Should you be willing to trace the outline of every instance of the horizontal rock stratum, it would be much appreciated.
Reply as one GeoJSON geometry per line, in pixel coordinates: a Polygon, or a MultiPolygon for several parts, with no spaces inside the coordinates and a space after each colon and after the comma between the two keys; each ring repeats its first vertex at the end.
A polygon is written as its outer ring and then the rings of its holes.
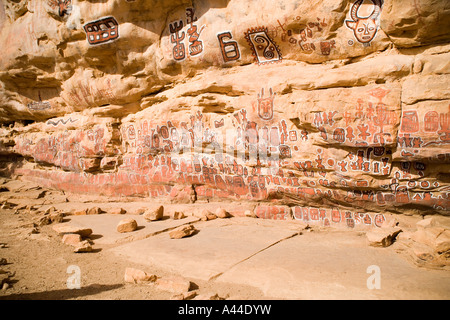
{"type": "Polygon", "coordinates": [[[385,212],[415,214],[449,214],[450,130],[450,5],[445,1],[407,0],[365,0],[307,1],[193,0],[112,0],[97,2],[76,0],[18,1],[3,0],[0,5],[0,124],[0,166],[2,175],[34,181],[44,186],[77,193],[158,198],[170,202],[190,203],[201,200],[254,202],[258,204],[254,211],[258,217],[281,219],[295,218],[327,225],[338,223],[382,226],[385,212]]]}

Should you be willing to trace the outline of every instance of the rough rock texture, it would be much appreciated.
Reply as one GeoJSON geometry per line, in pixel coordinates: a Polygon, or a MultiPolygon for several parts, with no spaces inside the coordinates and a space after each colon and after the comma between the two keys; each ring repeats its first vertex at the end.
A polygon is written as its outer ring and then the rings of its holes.
{"type": "Polygon", "coordinates": [[[177,228],[169,232],[169,235],[171,239],[179,239],[190,236],[197,232],[197,230],[193,225],[189,224],[190,225],[185,225],[177,228]]]}
{"type": "Polygon", "coordinates": [[[159,220],[163,218],[164,211],[164,207],[162,206],[157,207],[159,208],[153,209],[148,209],[144,212],[143,216],[145,220],[150,221],[155,221],[159,220]]]}
{"type": "Polygon", "coordinates": [[[136,283],[147,282],[152,282],[156,281],[157,277],[153,274],[149,274],[146,272],[138,269],[132,268],[126,268],[124,276],[124,281],[130,283],[136,283]]]}
{"type": "Polygon", "coordinates": [[[78,234],[64,234],[62,238],[62,243],[74,246],[78,246],[82,240],[81,236],[78,234]]]}
{"type": "Polygon", "coordinates": [[[55,230],[59,235],[72,234],[78,234],[83,237],[89,237],[92,233],[92,229],[72,226],[61,223],[62,224],[57,224],[53,226],[53,230],[55,230]]]}
{"type": "Polygon", "coordinates": [[[117,230],[119,233],[123,233],[135,231],[138,227],[136,220],[128,218],[126,219],[121,220],[117,226],[117,230]]]}
{"type": "Polygon", "coordinates": [[[191,286],[191,281],[187,280],[182,277],[175,276],[173,277],[161,278],[157,280],[156,284],[158,288],[162,290],[181,294],[189,291],[191,286]]]}
{"type": "Polygon", "coordinates": [[[401,232],[401,228],[383,228],[381,229],[376,229],[372,231],[367,232],[366,234],[367,240],[368,238],[369,245],[376,247],[387,247],[391,245],[395,239],[396,236],[401,232]]]}
{"type": "Polygon", "coordinates": [[[193,0],[110,0],[106,1],[58,0],[1,0],[0,5],[0,124],[0,173],[6,176],[22,178],[65,191],[113,196],[136,196],[157,198],[179,203],[189,203],[201,200],[261,202],[254,211],[259,218],[296,219],[328,225],[334,224],[381,226],[385,219],[383,213],[406,213],[449,214],[450,110],[449,72],[450,68],[450,3],[438,0],[387,0],[317,1],[313,6],[307,1],[193,0]]]}

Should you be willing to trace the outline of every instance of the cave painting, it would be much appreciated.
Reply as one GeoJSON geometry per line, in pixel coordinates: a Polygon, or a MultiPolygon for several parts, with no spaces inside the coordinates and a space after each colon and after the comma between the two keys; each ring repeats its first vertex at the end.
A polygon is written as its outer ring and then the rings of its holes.
{"type": "MultiPolygon", "coordinates": [[[[276,194],[292,196],[302,202],[309,202],[324,198],[333,203],[347,203],[352,206],[400,206],[414,203],[441,208],[450,208],[443,192],[434,190],[440,186],[432,181],[424,180],[418,183],[410,178],[425,176],[426,164],[419,162],[392,163],[392,150],[385,146],[370,146],[357,148],[341,159],[325,148],[316,148],[314,158],[300,160],[295,146],[300,146],[309,139],[301,138],[308,133],[291,126],[289,120],[282,119],[271,123],[261,122],[258,115],[242,109],[229,116],[233,126],[231,134],[234,138],[225,144],[220,140],[222,120],[206,119],[200,111],[193,114],[188,121],[170,120],[155,122],[148,119],[123,124],[120,128],[124,150],[128,150],[117,172],[88,175],[84,174],[98,169],[99,161],[105,153],[111,136],[106,127],[97,126],[89,130],[78,130],[68,131],[42,139],[31,134],[17,144],[17,151],[34,157],[36,162],[46,162],[82,174],[70,181],[78,181],[79,185],[64,185],[69,190],[94,190],[116,195],[148,194],[153,197],[172,197],[177,193],[172,191],[173,182],[180,185],[193,185],[198,198],[215,198],[265,200],[276,194]],[[384,176],[379,185],[372,185],[370,176],[384,176]],[[254,164],[249,165],[251,154],[258,150],[258,157],[253,158],[254,164]],[[278,158],[269,156],[267,152],[279,154],[278,158]],[[214,147],[214,153],[208,152],[208,145],[214,147]],[[234,151],[243,151],[240,156],[234,151]],[[185,147],[187,152],[181,152],[185,147]]],[[[328,225],[339,221],[352,228],[360,224],[380,226],[384,220],[382,216],[372,216],[339,209],[312,208],[308,207],[293,208],[295,218],[322,223],[328,225]]],[[[258,212],[262,218],[280,219],[288,217],[289,209],[261,207],[258,212]]],[[[336,125],[336,115],[323,112],[320,118],[321,124],[336,125]]],[[[333,137],[341,141],[348,138],[348,128],[333,127],[337,130],[333,137]]],[[[72,120],[60,118],[68,124],[72,120]]],[[[439,119],[441,113],[447,115],[438,109],[439,119]]],[[[57,125],[65,124],[60,121],[57,125]]]]}
{"type": "Polygon", "coordinates": [[[101,44],[111,41],[116,40],[119,36],[118,23],[114,17],[111,16],[96,20],[88,23],[83,26],[87,36],[88,43],[92,45],[101,44]]]}
{"type": "MultiPolygon", "coordinates": [[[[300,48],[301,52],[308,55],[314,53],[320,54],[328,57],[336,47],[336,41],[324,38],[323,28],[329,26],[325,18],[316,17],[316,21],[306,21],[304,24],[304,28],[296,28],[288,29],[288,20],[286,17],[282,23],[279,19],[276,20],[278,25],[269,25],[268,29],[268,33],[271,39],[279,39],[283,42],[287,42],[292,49],[300,48]]],[[[301,23],[302,17],[297,16],[292,19],[297,23],[301,23]]]]}
{"type": "Polygon", "coordinates": [[[247,30],[244,34],[246,39],[250,46],[252,50],[255,61],[259,65],[271,63],[278,62],[282,60],[282,56],[280,51],[274,40],[271,39],[268,34],[268,29],[264,27],[259,27],[257,28],[251,28],[247,30]]]}
{"type": "MultiPolygon", "coordinates": [[[[75,172],[86,172],[98,170],[99,158],[105,154],[105,150],[108,140],[107,127],[96,124],[92,129],[86,130],[79,129],[73,130],[66,130],[53,135],[41,136],[33,134],[28,135],[19,141],[15,148],[19,151],[33,157],[35,162],[40,163],[50,163],[63,169],[75,172]]],[[[55,126],[71,122],[75,122],[79,119],[60,119],[55,122],[49,120],[47,124],[55,126]]]]}
{"type": "Polygon", "coordinates": [[[365,6],[363,5],[370,5],[363,3],[367,0],[358,0],[352,4],[350,11],[350,16],[351,20],[345,20],[346,26],[353,31],[354,35],[358,42],[359,42],[366,46],[370,45],[370,43],[376,35],[379,27],[378,19],[380,15],[382,6],[383,4],[383,0],[371,0],[372,11],[370,15],[366,17],[360,15],[359,11],[365,6]]]}
{"type": "Polygon", "coordinates": [[[27,104],[28,109],[35,111],[40,111],[48,109],[52,108],[51,107],[50,103],[47,101],[38,101],[36,102],[32,102],[27,104]]]}
{"type": "Polygon", "coordinates": [[[398,146],[401,151],[401,156],[404,157],[428,156],[430,153],[428,147],[444,146],[450,144],[450,105],[447,106],[443,105],[434,107],[436,110],[427,110],[415,109],[405,110],[402,112],[401,123],[397,141],[398,146]]]}
{"type": "Polygon", "coordinates": [[[180,20],[169,23],[170,41],[174,46],[172,50],[173,59],[179,62],[184,60],[188,54],[192,57],[200,55],[204,51],[203,42],[200,38],[202,32],[205,26],[204,25],[199,29],[195,23],[198,19],[195,15],[195,10],[192,8],[186,8],[186,25],[190,27],[185,32],[183,29],[185,25],[183,20],[180,20]],[[188,47],[189,51],[186,53],[186,47],[184,41],[187,37],[188,43],[188,47]]]}
{"type": "Polygon", "coordinates": [[[53,9],[58,8],[58,13],[60,17],[62,17],[67,14],[67,15],[70,14],[72,8],[71,5],[71,0],[49,0],[48,3],[49,6],[53,9]]]}
{"type": "Polygon", "coordinates": [[[238,45],[236,41],[232,40],[232,36],[231,32],[227,31],[228,32],[223,32],[217,35],[218,38],[221,51],[224,62],[228,62],[238,60],[240,57],[240,53],[238,45]]]}
{"type": "Polygon", "coordinates": [[[304,207],[296,206],[292,208],[293,216],[295,220],[302,220],[308,223],[330,226],[331,224],[344,223],[350,228],[354,228],[357,225],[371,225],[380,228],[386,219],[383,214],[376,214],[372,217],[369,213],[354,212],[347,210],[340,209],[336,207],[330,208],[324,208],[304,207]]]}
{"type": "Polygon", "coordinates": [[[172,50],[173,54],[173,58],[177,61],[181,61],[185,59],[186,55],[185,48],[183,41],[185,37],[185,32],[181,31],[183,27],[183,22],[184,21],[180,20],[169,24],[169,28],[171,36],[170,35],[170,40],[174,45],[173,49],[172,50]]]}
{"type": "Polygon", "coordinates": [[[269,90],[269,96],[265,97],[264,96],[264,88],[261,89],[261,94],[258,94],[257,104],[258,110],[258,115],[261,119],[266,120],[271,120],[273,117],[273,107],[274,107],[273,103],[275,95],[275,92],[274,94],[271,87],[269,90]]]}

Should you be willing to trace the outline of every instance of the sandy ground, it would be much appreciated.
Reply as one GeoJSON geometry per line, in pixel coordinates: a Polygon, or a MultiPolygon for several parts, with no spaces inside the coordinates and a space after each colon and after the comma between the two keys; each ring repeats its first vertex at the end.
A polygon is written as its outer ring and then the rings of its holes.
{"type": "MultiPolygon", "coordinates": [[[[6,264],[0,265],[1,270],[9,275],[7,288],[0,288],[0,300],[11,299],[30,299],[34,300],[49,299],[89,299],[164,300],[171,299],[176,293],[162,290],[150,283],[132,284],[124,282],[125,268],[133,268],[149,271],[159,277],[170,277],[173,273],[155,265],[150,266],[131,262],[112,253],[109,249],[118,245],[110,244],[95,245],[92,253],[73,253],[73,247],[62,243],[61,238],[52,228],[54,224],[39,226],[35,223],[44,215],[43,211],[53,205],[57,208],[64,208],[65,213],[84,207],[88,208],[98,205],[98,201],[103,201],[102,208],[122,206],[131,211],[144,207],[147,202],[138,199],[134,202],[107,202],[108,198],[104,198],[74,195],[65,195],[58,191],[45,190],[31,183],[2,179],[1,183],[9,190],[0,190],[0,203],[14,203],[14,207],[0,210],[0,259],[6,259],[6,264]],[[67,282],[73,272],[70,266],[78,266],[81,271],[81,289],[68,289],[67,282]]],[[[271,299],[271,297],[264,296],[261,291],[252,286],[224,283],[214,283],[197,279],[191,279],[191,291],[196,291],[198,297],[208,298],[212,296],[237,299],[271,299]]]]}
{"type": "MultiPolygon", "coordinates": [[[[8,283],[0,292],[0,300],[82,299],[167,300],[173,298],[174,293],[166,291],[151,283],[131,284],[124,281],[124,270],[130,267],[151,272],[161,278],[170,277],[174,274],[173,269],[160,264],[138,259],[130,259],[126,254],[133,246],[133,240],[125,244],[97,240],[101,245],[94,245],[94,251],[87,253],[73,253],[73,247],[61,242],[61,237],[52,228],[54,224],[40,226],[36,225],[44,210],[52,205],[58,208],[63,207],[67,210],[99,205],[87,198],[80,203],[81,197],[70,198],[57,192],[47,192],[43,195],[42,190],[35,186],[25,188],[21,183],[13,186],[10,182],[7,189],[0,193],[0,201],[14,202],[17,206],[0,208],[0,259],[6,259],[0,269],[9,274],[8,283]],[[72,274],[71,266],[77,266],[81,271],[81,289],[68,289],[67,282],[72,274]],[[125,254],[114,253],[121,248],[125,254]]],[[[448,266],[421,265],[409,255],[407,242],[398,241],[388,248],[378,249],[367,249],[361,240],[365,232],[313,228],[309,234],[293,237],[280,234],[285,241],[278,248],[269,242],[264,245],[266,249],[242,259],[237,267],[232,267],[216,279],[185,276],[191,283],[191,291],[196,291],[198,297],[206,298],[215,295],[222,298],[243,300],[298,299],[318,298],[331,299],[340,297],[327,294],[327,287],[320,281],[325,275],[331,278],[338,278],[348,273],[348,257],[356,256],[360,252],[370,261],[370,256],[379,256],[379,261],[386,264],[386,269],[393,268],[399,270],[389,275],[397,283],[389,291],[397,292],[397,296],[367,293],[367,288],[354,288],[354,294],[341,297],[376,299],[403,297],[415,299],[423,289],[420,283],[421,274],[429,292],[424,298],[450,299],[450,270],[448,266]],[[280,281],[292,282],[295,274],[275,273],[277,258],[281,259],[302,246],[304,256],[318,257],[317,264],[330,263],[336,267],[336,274],[328,274],[326,269],[308,278],[318,283],[308,283],[310,295],[292,295],[292,291],[283,296],[283,291],[275,285],[280,281]],[[259,274],[273,275],[272,283],[266,276],[264,285],[257,286],[259,274]],[[329,250],[333,243],[342,244],[333,249],[337,260],[329,250]],[[400,274],[405,280],[405,285],[395,279],[400,274]],[[415,281],[420,284],[416,286],[408,286],[415,281]],[[357,246],[346,245],[360,241],[357,246]],[[267,261],[275,264],[269,268],[267,261]],[[401,292],[409,292],[402,296],[401,292]]],[[[200,235],[207,238],[209,226],[223,230],[227,225],[229,230],[241,230],[232,236],[239,239],[248,227],[264,226],[269,233],[272,225],[281,231],[280,221],[266,221],[236,217],[229,223],[199,221],[200,235]]],[[[301,268],[296,276],[317,270],[312,263],[301,261],[304,265],[296,267],[298,261],[289,259],[284,264],[294,270],[301,268]]],[[[113,202],[108,205],[136,208],[142,207],[142,202],[113,202]]],[[[366,281],[365,267],[359,276],[353,276],[348,285],[352,286],[356,280],[366,281]]],[[[422,217],[404,217],[403,225],[413,225],[422,217]]],[[[164,245],[164,232],[153,238],[164,245]]],[[[295,230],[298,226],[290,223],[289,228],[295,230]]],[[[140,247],[145,253],[145,243],[141,242],[140,247]]],[[[108,206],[107,202],[103,202],[102,207],[108,206]]],[[[70,221],[70,216],[66,216],[65,221],[70,221]]],[[[105,222],[109,215],[104,215],[105,222]]]]}
{"type": "MultiPolygon", "coordinates": [[[[130,300],[151,299],[166,300],[172,297],[174,293],[162,290],[150,284],[130,284],[124,282],[124,273],[126,268],[130,267],[148,271],[148,265],[137,264],[116,256],[107,250],[111,246],[105,245],[91,253],[74,253],[71,246],[61,243],[61,237],[52,230],[51,225],[40,227],[38,234],[32,234],[30,224],[33,217],[25,214],[15,214],[10,210],[0,210],[0,243],[5,244],[0,250],[0,257],[5,258],[8,263],[0,268],[13,274],[9,289],[0,290],[0,299],[30,299],[34,300],[47,299],[125,299],[130,300]],[[77,266],[81,269],[81,289],[67,289],[67,281],[73,273],[68,267],[73,265],[77,266]]],[[[268,298],[255,288],[247,286],[218,283],[210,283],[196,279],[193,283],[193,289],[197,291],[199,295],[218,295],[224,298],[236,297],[240,299],[261,299],[268,298]]],[[[152,265],[151,271],[161,277],[170,276],[170,272],[152,265]]]]}

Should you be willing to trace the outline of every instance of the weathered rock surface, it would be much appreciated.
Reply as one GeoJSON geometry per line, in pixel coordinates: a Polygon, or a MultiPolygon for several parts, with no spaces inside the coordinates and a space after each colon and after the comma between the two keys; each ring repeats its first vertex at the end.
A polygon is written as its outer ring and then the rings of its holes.
{"type": "Polygon", "coordinates": [[[159,208],[153,209],[148,209],[144,212],[143,217],[148,221],[155,221],[159,220],[163,218],[164,211],[164,207],[162,206],[157,207],[159,208]]]}
{"type": "Polygon", "coordinates": [[[87,214],[90,215],[98,214],[102,213],[102,210],[98,207],[91,207],[93,208],[89,208],[87,211],[87,214]]]}
{"type": "Polygon", "coordinates": [[[223,208],[219,208],[215,211],[215,215],[219,218],[228,218],[232,216],[223,208]]]}
{"type": "Polygon", "coordinates": [[[183,212],[179,211],[175,211],[171,216],[174,220],[177,220],[185,218],[186,216],[183,212]]]}
{"type": "Polygon", "coordinates": [[[418,258],[413,261],[420,266],[431,267],[441,267],[450,265],[450,231],[447,225],[441,224],[435,217],[431,217],[422,220],[416,223],[417,230],[411,234],[410,238],[413,242],[412,247],[411,245],[413,255],[418,258]]]}
{"type": "Polygon", "coordinates": [[[182,294],[189,291],[191,286],[191,282],[190,281],[183,278],[183,277],[174,276],[172,277],[165,277],[157,279],[156,284],[158,288],[162,290],[180,294],[182,294]]]}
{"type": "Polygon", "coordinates": [[[74,246],[78,246],[82,240],[81,236],[78,234],[64,234],[62,238],[62,243],[74,246]]]}
{"type": "Polygon", "coordinates": [[[64,214],[65,213],[59,212],[52,212],[54,213],[44,215],[44,216],[37,218],[36,223],[38,226],[42,226],[47,225],[54,223],[59,223],[63,222],[64,214]]]}
{"type": "Polygon", "coordinates": [[[192,224],[188,224],[190,225],[185,225],[177,228],[169,232],[169,235],[171,239],[179,239],[193,235],[197,230],[192,224]]]}
{"type": "Polygon", "coordinates": [[[138,269],[132,268],[126,268],[124,276],[124,281],[130,283],[152,282],[154,282],[157,280],[157,276],[153,274],[149,274],[146,272],[138,269]]]}
{"type": "Polygon", "coordinates": [[[246,210],[244,213],[244,216],[248,217],[257,218],[257,217],[254,213],[254,212],[250,210],[246,210]]]}
{"type": "Polygon", "coordinates": [[[136,220],[129,218],[128,219],[124,219],[119,222],[117,226],[117,231],[121,233],[131,232],[136,230],[138,226],[136,220]]]}
{"type": "Polygon", "coordinates": [[[440,254],[450,251],[450,230],[439,227],[429,227],[427,228],[419,229],[412,235],[412,239],[417,242],[422,243],[430,247],[436,252],[440,254]]]}
{"type": "Polygon", "coordinates": [[[380,229],[377,229],[367,232],[366,235],[369,245],[377,247],[387,247],[391,245],[395,239],[398,234],[402,231],[400,228],[384,228],[380,229]]]}
{"type": "Polygon", "coordinates": [[[126,210],[122,208],[113,208],[107,211],[109,212],[107,213],[112,214],[125,214],[126,212],[126,210]]]}
{"type": "Polygon", "coordinates": [[[92,233],[92,229],[88,228],[78,227],[70,225],[67,225],[63,223],[61,224],[57,224],[53,226],[53,230],[57,232],[59,235],[70,234],[78,234],[83,237],[89,237],[92,233]]]}
{"type": "MultiPolygon", "coordinates": [[[[415,214],[425,211],[435,214],[450,215],[450,186],[445,175],[450,165],[450,96],[448,88],[450,69],[450,11],[446,1],[406,0],[321,0],[313,6],[307,1],[196,0],[146,1],[105,0],[100,3],[88,1],[3,0],[0,4],[0,125],[0,175],[34,181],[40,185],[70,192],[119,197],[149,197],[175,203],[189,203],[203,201],[252,201],[258,204],[253,213],[260,218],[281,219],[299,219],[312,224],[381,227],[385,212],[415,214]]],[[[42,197],[41,190],[33,190],[36,198],[42,197]]]]}

